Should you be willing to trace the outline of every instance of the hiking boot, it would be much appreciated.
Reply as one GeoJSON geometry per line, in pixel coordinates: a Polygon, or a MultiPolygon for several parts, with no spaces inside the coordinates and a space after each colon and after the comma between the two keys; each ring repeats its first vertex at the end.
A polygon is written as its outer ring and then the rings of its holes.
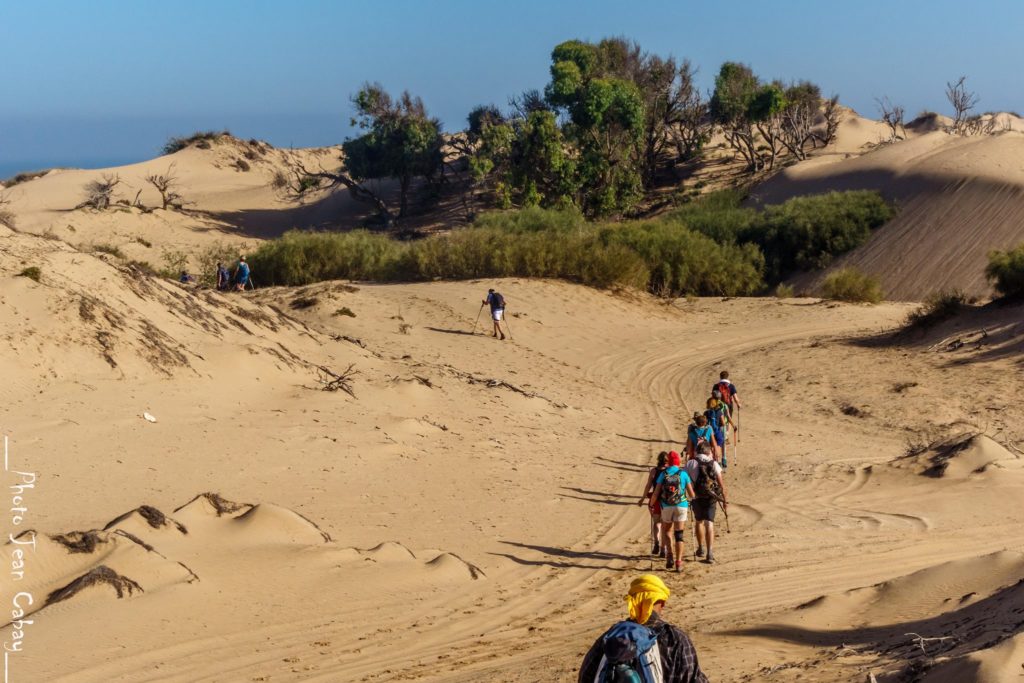
{"type": "Polygon", "coordinates": [[[671,553],[666,553],[666,569],[671,570],[674,565],[674,561],[673,557],[671,553]]]}
{"type": "Polygon", "coordinates": [[[658,541],[654,541],[651,553],[654,556],[658,556],[662,555],[660,543],[658,541]]]}
{"type": "Polygon", "coordinates": [[[698,557],[704,557],[704,551],[702,547],[698,546],[697,551],[696,549],[695,556],[698,557]]]}
{"type": "Polygon", "coordinates": [[[504,334],[503,333],[500,337],[500,340],[505,340],[505,338],[506,338],[504,334]]]}
{"type": "Polygon", "coordinates": [[[706,558],[705,562],[709,564],[715,563],[715,559],[713,554],[709,551],[706,558]]]}

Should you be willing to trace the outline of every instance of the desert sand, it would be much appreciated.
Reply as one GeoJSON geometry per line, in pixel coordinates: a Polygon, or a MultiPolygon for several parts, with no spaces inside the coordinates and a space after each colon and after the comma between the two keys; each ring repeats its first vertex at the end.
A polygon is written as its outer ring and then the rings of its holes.
{"type": "MultiPolygon", "coordinates": [[[[729,466],[730,533],[719,520],[718,565],[687,561],[683,573],[664,575],[674,593],[665,616],[689,632],[712,681],[926,681],[994,683],[1020,675],[1024,649],[1020,628],[1024,601],[1024,433],[1020,401],[1021,306],[979,306],[925,334],[894,334],[915,304],[847,305],[806,298],[661,301],[642,294],[600,292],[559,282],[518,280],[390,285],[339,282],[228,295],[154,278],[90,245],[114,242],[132,259],[152,258],[159,248],[198,250],[219,240],[249,244],[311,218],[313,209],[285,204],[267,186],[276,161],[243,173],[230,166],[233,150],[188,151],[117,171],[133,181],[174,161],[198,213],[68,211],[94,172],[60,171],[12,188],[18,231],[0,228],[0,363],[11,469],[34,474],[12,541],[3,546],[0,600],[9,606],[18,592],[32,594],[19,652],[9,653],[10,681],[572,681],[583,652],[608,625],[624,616],[623,594],[634,575],[652,570],[646,510],[635,505],[657,451],[681,446],[686,424],[722,368],[729,368],[743,398],[739,449],[729,466]],[[512,339],[502,343],[471,330],[488,286],[499,288],[508,299],[512,339]],[[266,232],[242,229],[230,215],[276,215],[266,232]],[[351,368],[350,393],[324,390],[325,382],[351,368]],[[15,275],[30,265],[42,268],[40,282],[15,275]]],[[[926,132],[863,156],[819,158],[787,170],[766,198],[841,168],[908,167],[912,158],[961,153],[992,171],[1017,133],[978,141],[936,141],[926,132]]],[[[919,234],[938,250],[946,238],[941,226],[919,234]]],[[[5,489],[29,478],[8,471],[5,489]]],[[[1002,187],[1018,181],[1008,166],[1002,187]]]]}

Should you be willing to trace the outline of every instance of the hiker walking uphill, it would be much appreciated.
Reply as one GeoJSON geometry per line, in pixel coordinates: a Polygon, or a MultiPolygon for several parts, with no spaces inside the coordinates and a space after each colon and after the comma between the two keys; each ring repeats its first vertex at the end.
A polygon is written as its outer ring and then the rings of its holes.
{"type": "MultiPolygon", "coordinates": [[[[720,379],[712,388],[712,394],[724,402],[728,408],[730,416],[730,423],[734,430],[735,437],[735,443],[738,443],[739,436],[738,432],[739,428],[739,420],[738,413],[742,407],[737,388],[729,379],[729,373],[726,369],[720,372],[720,379]],[[714,394],[717,390],[718,395],[714,394]]],[[[725,434],[728,438],[728,427],[725,434]]]]}
{"type": "Polygon", "coordinates": [[[501,328],[501,323],[504,317],[504,313],[506,304],[504,297],[493,289],[489,289],[487,296],[482,304],[489,304],[491,313],[491,317],[493,324],[493,332],[492,336],[496,338],[500,336],[501,341],[505,339],[505,335],[501,328]]]}
{"type": "Polygon", "coordinates": [[[689,510],[688,498],[694,498],[694,492],[688,475],[682,467],[679,454],[673,450],[668,457],[668,467],[657,476],[652,501],[657,501],[661,508],[662,536],[663,547],[667,549],[666,555],[666,570],[674,567],[677,572],[682,571],[682,563],[684,540],[684,529],[689,510]]]}
{"type": "Polygon", "coordinates": [[[650,470],[643,494],[637,505],[643,505],[645,501],[650,501],[649,506],[651,521],[651,536],[653,544],[651,554],[655,556],[661,556],[662,552],[661,541],[662,526],[661,519],[661,505],[653,495],[656,479],[667,467],[668,452],[662,450],[657,459],[657,465],[650,470]]]}
{"type": "Polygon", "coordinates": [[[626,596],[629,619],[617,623],[599,637],[584,657],[577,679],[578,683],[708,683],[708,679],[701,669],[693,642],[683,631],[663,620],[662,614],[671,595],[670,590],[658,576],[647,574],[633,580],[626,596]]]}
{"type": "Polygon", "coordinates": [[[717,457],[719,444],[717,442],[713,428],[708,423],[708,418],[706,414],[694,414],[695,427],[689,431],[688,436],[687,450],[690,457],[693,457],[702,443],[709,443],[712,447],[712,452],[717,457]]]}
{"type": "Polygon", "coordinates": [[[238,291],[244,291],[250,280],[250,268],[246,261],[245,256],[239,256],[239,260],[235,275],[235,289],[238,291]]]}
{"type": "Polygon", "coordinates": [[[727,514],[727,496],[721,467],[711,456],[711,445],[704,443],[700,448],[697,456],[686,464],[686,471],[693,483],[695,498],[689,503],[693,516],[697,547],[695,554],[698,558],[704,557],[706,548],[706,563],[715,562],[713,547],[715,534],[714,529],[715,514],[719,503],[727,514]]]}
{"type": "MultiPolygon", "coordinates": [[[[726,441],[726,430],[731,418],[727,405],[714,395],[707,400],[705,414],[708,427],[712,428],[714,439],[714,446],[719,449],[715,460],[720,460],[722,466],[727,468],[726,441]]],[[[715,395],[721,395],[716,390],[715,395]]]]}

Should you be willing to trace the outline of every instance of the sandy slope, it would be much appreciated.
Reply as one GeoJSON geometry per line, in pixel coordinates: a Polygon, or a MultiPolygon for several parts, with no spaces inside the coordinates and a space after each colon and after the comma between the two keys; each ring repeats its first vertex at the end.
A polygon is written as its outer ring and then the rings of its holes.
{"type": "MultiPolygon", "coordinates": [[[[974,344],[945,353],[921,350],[965,330],[944,328],[906,348],[876,335],[903,317],[907,306],[836,306],[807,301],[704,300],[667,306],[644,297],[616,296],[558,283],[505,281],[514,341],[500,343],[471,331],[486,282],[376,286],[333,284],[228,297],[148,279],[106,257],[83,254],[50,239],[6,233],[0,265],[4,420],[20,467],[40,474],[28,501],[27,525],[40,535],[22,584],[4,580],[2,600],[27,587],[39,600],[24,645],[11,662],[14,681],[571,680],[582,650],[622,609],[621,592],[633,573],[650,570],[645,512],[634,504],[652,455],[675,442],[718,367],[730,366],[747,399],[741,448],[729,472],[734,508],[715,568],[693,563],[668,581],[676,592],[669,617],[691,630],[713,680],[858,680],[922,661],[904,632],[959,635],[927,652],[942,658],[932,680],[990,680],[1019,666],[1019,593],[1011,585],[1021,566],[1024,471],[1010,446],[1021,438],[1015,360],[974,344]],[[907,442],[971,432],[970,423],[990,435],[904,458],[907,442]],[[354,363],[354,395],[318,391],[317,365],[339,371],[354,363]],[[29,262],[45,264],[42,283],[11,276],[29,262]],[[215,490],[237,506],[196,494],[215,490]],[[357,317],[334,315],[344,305],[357,317]]],[[[1010,322],[1000,337],[998,349],[1014,349],[1021,332],[1010,322]]],[[[1011,322],[1019,310],[982,312],[1011,322]]]]}
{"type": "MultiPolygon", "coordinates": [[[[940,289],[959,288],[974,296],[988,296],[991,290],[983,275],[989,250],[1010,248],[1024,241],[1024,125],[1014,118],[1012,130],[988,136],[962,138],[940,131],[926,132],[858,156],[840,160],[825,155],[789,168],[754,191],[758,203],[775,203],[797,195],[835,190],[875,189],[899,205],[898,217],[876,232],[868,243],[837,261],[835,268],[852,265],[880,277],[887,297],[903,300],[919,300],[940,289]]],[[[798,288],[813,291],[825,274],[815,274],[794,280],[798,288]]]]}

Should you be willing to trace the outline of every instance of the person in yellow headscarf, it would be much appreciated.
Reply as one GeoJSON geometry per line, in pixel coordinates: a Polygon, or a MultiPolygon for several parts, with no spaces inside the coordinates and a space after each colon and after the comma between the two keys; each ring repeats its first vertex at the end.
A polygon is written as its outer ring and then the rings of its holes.
{"type": "Polygon", "coordinates": [[[631,582],[626,598],[629,620],[616,623],[597,640],[584,657],[577,679],[579,683],[594,683],[609,673],[627,680],[639,680],[648,683],[708,683],[708,679],[700,667],[693,643],[683,631],[661,619],[661,615],[671,595],[671,591],[661,578],[652,574],[646,574],[638,577],[631,582]]]}

